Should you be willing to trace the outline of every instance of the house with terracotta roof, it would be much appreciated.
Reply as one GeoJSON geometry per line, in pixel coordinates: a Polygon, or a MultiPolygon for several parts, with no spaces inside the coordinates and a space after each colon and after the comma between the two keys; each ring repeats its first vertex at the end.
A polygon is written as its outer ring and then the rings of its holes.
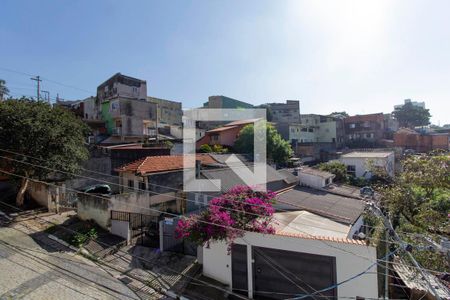
{"type": "Polygon", "coordinates": [[[204,136],[196,142],[196,150],[200,149],[200,146],[204,144],[213,145],[221,145],[227,147],[233,147],[234,144],[239,135],[239,132],[247,125],[251,124],[260,119],[249,119],[247,120],[241,120],[228,123],[220,127],[206,131],[204,136]]]}

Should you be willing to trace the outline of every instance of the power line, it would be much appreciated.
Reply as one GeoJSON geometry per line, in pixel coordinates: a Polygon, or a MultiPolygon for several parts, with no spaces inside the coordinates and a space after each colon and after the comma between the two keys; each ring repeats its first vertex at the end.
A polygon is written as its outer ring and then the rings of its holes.
{"type": "MultiPolygon", "coordinates": [[[[38,165],[22,161],[19,161],[9,157],[1,156],[3,159],[13,160],[20,163],[31,165],[36,167],[43,168],[54,171],[72,175],[78,177],[86,178],[105,183],[108,183],[124,187],[126,186],[107,181],[99,179],[84,176],[73,173],[63,171],[56,169],[38,165]]],[[[367,260],[371,261],[371,259],[365,256],[360,255],[351,251],[326,243],[326,241],[320,240],[323,243],[328,246],[353,255],[358,256],[367,260]]],[[[227,210],[231,210],[241,212],[248,214],[253,215],[260,217],[265,217],[267,216],[260,215],[253,213],[234,209],[225,207],[218,205],[213,205],[215,206],[223,208],[227,210]]],[[[284,225],[310,237],[315,237],[308,233],[303,231],[296,227],[294,227],[288,223],[286,224],[279,220],[284,225]]],[[[165,195],[163,194],[152,191],[140,189],[134,189],[137,190],[152,193],[156,195],[165,195]]],[[[170,196],[173,198],[180,199],[185,201],[196,202],[193,200],[187,199],[175,196],[170,196]]],[[[2,151],[23,155],[18,153],[10,151],[7,151],[0,149],[2,151]]],[[[237,228],[231,227],[235,230],[237,228]]],[[[30,156],[26,157],[34,158],[30,156]]],[[[42,161],[46,160],[38,159],[42,161]]],[[[157,185],[161,187],[165,186],[157,185]]],[[[207,203],[203,205],[208,205],[207,203]]],[[[260,206],[259,204],[255,206],[260,206]]],[[[141,209],[143,207],[138,207],[141,209]]],[[[327,229],[326,227],[322,229],[327,229]]]]}
{"type": "MultiPolygon", "coordinates": [[[[125,185],[112,182],[101,179],[94,178],[81,175],[58,170],[56,169],[51,169],[51,170],[72,175],[77,177],[81,177],[92,180],[105,183],[111,184],[116,186],[123,187],[128,189],[129,187],[125,185]]],[[[22,156],[43,162],[46,162],[46,160],[38,158],[28,155],[4,149],[0,149],[0,150],[7,153],[14,154],[22,156]]],[[[120,176],[104,173],[88,169],[81,167],[80,169],[94,174],[101,175],[109,177],[117,178],[121,178],[120,176]]],[[[160,187],[168,190],[172,190],[177,192],[181,190],[180,189],[148,182],[147,184],[156,187],[160,187]]],[[[421,235],[416,233],[412,233],[400,231],[396,231],[399,233],[403,233],[408,235],[421,236],[427,236],[425,235],[421,235]]],[[[174,198],[185,200],[189,202],[196,202],[189,199],[185,199],[180,197],[174,196],[174,198]]],[[[133,189],[137,191],[151,192],[153,191],[137,188],[133,189]]],[[[381,229],[385,227],[377,226],[372,226],[364,225],[365,227],[372,228],[379,228],[381,229]]],[[[284,212],[291,212],[288,210],[277,208],[277,211],[284,212]]],[[[217,196],[206,195],[208,194],[202,194],[210,199],[214,198],[217,196]]],[[[253,204],[249,204],[250,206],[261,207],[261,205],[253,204]]],[[[325,229],[329,229],[324,227],[312,226],[315,227],[325,229]]],[[[208,204],[199,203],[200,205],[207,206],[208,204]]],[[[302,206],[296,206],[300,209],[304,209],[302,206]]],[[[37,167],[43,167],[42,165],[37,167]]],[[[63,166],[62,164],[59,165],[63,166]]]]}
{"type": "MultiPolygon", "coordinates": [[[[378,263],[373,263],[373,264],[369,266],[366,270],[359,273],[349,278],[338,283],[328,287],[315,292],[308,295],[303,295],[299,297],[291,298],[285,300],[298,300],[303,299],[309,297],[311,297],[317,293],[325,292],[335,288],[346,283],[359,277],[365,274],[366,273],[378,263]]],[[[384,259],[387,259],[397,251],[399,249],[395,249],[397,250],[392,251],[385,256],[384,259]]]]}
{"type": "MultiPolygon", "coordinates": [[[[69,88],[70,88],[84,92],[89,94],[92,95],[92,91],[89,91],[85,89],[80,88],[75,86],[62,83],[46,77],[41,77],[42,79],[55,84],[69,88]]],[[[34,75],[27,73],[11,69],[3,67],[0,67],[0,71],[1,70],[9,72],[14,73],[25,76],[34,76],[34,75]]]]}
{"type": "MultiPolygon", "coordinates": [[[[222,288],[208,283],[185,274],[181,273],[166,266],[160,266],[159,267],[166,269],[172,272],[187,278],[198,281],[220,290],[227,293],[231,293],[237,297],[244,299],[248,299],[248,298],[231,292],[222,288]]],[[[155,266],[155,263],[143,257],[137,255],[131,254],[125,251],[118,249],[117,251],[124,254],[130,255],[130,256],[141,260],[151,264],[155,266]]],[[[35,217],[44,221],[45,222],[53,225],[68,231],[72,233],[77,233],[76,231],[72,230],[61,225],[47,220],[39,216],[35,216],[35,217]]],[[[177,217],[185,217],[167,212],[163,212],[156,209],[141,207],[141,208],[162,213],[167,215],[171,215],[177,217]]],[[[24,210],[12,205],[10,205],[0,200],[0,203],[17,210],[23,212],[24,210]]],[[[14,176],[23,178],[26,177],[12,173],[2,170],[0,172],[14,176]]],[[[57,185],[29,178],[32,181],[38,182],[57,187],[57,185]]],[[[102,199],[108,199],[108,198],[76,191],[77,192],[102,199]]],[[[105,246],[109,246],[109,245],[96,239],[92,239],[98,243],[105,246]]],[[[211,223],[209,224],[217,226],[226,227],[218,224],[211,223]]]]}
{"type": "MultiPolygon", "coordinates": [[[[0,157],[11,160],[30,165],[37,167],[43,168],[54,171],[72,175],[76,177],[80,177],[111,184],[125,187],[127,186],[123,185],[103,180],[84,176],[73,173],[67,172],[53,168],[50,168],[30,163],[16,160],[10,157],[0,156],[0,157]]],[[[265,216],[239,210],[229,208],[218,205],[213,206],[221,207],[227,210],[232,210],[242,212],[260,217],[265,217],[265,216]]],[[[369,260],[371,260],[366,257],[364,257],[350,251],[350,252],[341,248],[330,245],[324,241],[323,242],[328,246],[358,256],[362,257],[369,260]]],[[[0,149],[2,151],[20,155],[38,160],[46,162],[45,160],[26,155],[11,151],[0,149]]],[[[314,236],[301,230],[295,227],[293,227],[288,224],[283,224],[297,231],[312,237],[314,236]]],[[[157,195],[165,195],[163,194],[152,191],[140,189],[135,188],[135,190],[146,192],[150,192],[157,195]]],[[[194,200],[187,199],[175,196],[171,196],[171,197],[179,199],[186,201],[195,202],[194,200]]],[[[179,190],[170,187],[159,185],[155,186],[167,188],[179,191],[179,190]]],[[[407,245],[403,242],[393,242],[402,245],[407,245]]],[[[387,242],[392,244],[392,241],[382,240],[387,242]]],[[[96,172],[102,174],[108,176],[108,174],[102,173],[96,172]]],[[[254,205],[260,207],[262,205],[254,205]]],[[[234,202],[238,202],[235,199],[234,202]]],[[[207,203],[203,205],[208,205],[207,203]]],[[[320,226],[316,228],[321,228],[320,226]]],[[[287,212],[287,210],[283,210],[287,212]]]]}
{"type": "MultiPolygon", "coordinates": [[[[329,244],[322,240],[319,240],[327,246],[347,253],[353,255],[360,257],[371,262],[383,262],[386,260],[378,259],[374,260],[369,257],[358,254],[329,244]]],[[[127,203],[128,206],[146,210],[148,210],[162,214],[186,219],[187,217],[183,215],[179,215],[172,213],[162,211],[154,208],[138,206],[127,203]]],[[[13,176],[21,178],[26,178],[33,182],[37,182],[51,186],[60,187],[60,186],[50,183],[34,179],[24,176],[5,171],[0,169],[0,172],[13,176]]],[[[211,225],[229,229],[242,232],[243,233],[255,233],[250,231],[228,226],[214,223],[201,220],[199,222],[211,225]]],[[[93,194],[91,194],[75,190],[75,189],[66,188],[67,190],[77,192],[75,193],[84,194],[96,198],[107,200],[109,200],[109,198],[93,194]]],[[[327,249],[322,247],[311,245],[311,247],[322,249],[327,249]]],[[[9,205],[5,203],[0,201],[2,203],[8,206],[13,208],[18,209],[17,207],[9,205]]],[[[52,225],[58,225],[54,223],[50,222],[52,225]]],[[[429,270],[435,272],[440,272],[435,270],[429,270]]],[[[314,238],[311,234],[310,236],[314,238]]]]}
{"type": "MultiPolygon", "coordinates": [[[[5,159],[12,160],[21,163],[30,165],[41,168],[63,173],[70,174],[74,176],[96,180],[101,182],[114,184],[117,185],[116,183],[96,179],[74,174],[74,173],[67,172],[52,168],[45,167],[30,163],[16,160],[15,159],[3,156],[0,156],[5,159]]],[[[320,239],[320,241],[329,247],[334,248],[339,250],[365,259],[369,261],[373,261],[370,258],[336,246],[329,244],[325,240],[320,239]]],[[[303,231],[296,227],[292,227],[289,223],[285,224],[280,220],[279,221],[284,225],[310,237],[314,238],[315,236],[304,231],[303,231]]],[[[232,210],[244,213],[261,217],[262,215],[257,214],[235,209],[229,208],[224,207],[219,205],[215,205],[213,206],[221,207],[227,210],[232,210]]],[[[234,227],[224,226],[218,224],[206,222],[211,225],[219,226],[227,228],[231,228],[233,231],[238,229],[234,227]]],[[[164,194],[146,190],[136,189],[134,190],[139,190],[152,193],[156,195],[164,195],[164,194]]],[[[186,199],[180,197],[174,196],[170,196],[173,198],[177,198],[186,201],[196,202],[194,200],[186,199]]],[[[144,208],[146,209],[148,208],[142,207],[137,207],[140,209],[144,208]]],[[[130,204],[126,204],[129,206],[134,206],[130,204]]],[[[181,216],[175,214],[173,216],[181,216]]],[[[87,194],[91,196],[93,194],[87,194]]],[[[78,193],[79,191],[74,190],[78,193]]],[[[103,199],[108,199],[107,197],[103,199]]],[[[48,184],[43,182],[41,183],[48,184]]],[[[27,178],[31,180],[31,178],[27,178]]],[[[205,223],[204,221],[201,222],[205,223]]]]}

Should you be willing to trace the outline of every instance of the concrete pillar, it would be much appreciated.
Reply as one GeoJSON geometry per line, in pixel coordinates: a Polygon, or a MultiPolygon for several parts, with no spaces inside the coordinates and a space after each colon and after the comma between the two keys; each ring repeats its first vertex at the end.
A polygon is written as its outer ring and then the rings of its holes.
{"type": "Polygon", "coordinates": [[[253,299],[253,265],[254,261],[252,255],[252,247],[251,245],[247,245],[247,264],[248,284],[248,297],[251,299],[253,299]]]}

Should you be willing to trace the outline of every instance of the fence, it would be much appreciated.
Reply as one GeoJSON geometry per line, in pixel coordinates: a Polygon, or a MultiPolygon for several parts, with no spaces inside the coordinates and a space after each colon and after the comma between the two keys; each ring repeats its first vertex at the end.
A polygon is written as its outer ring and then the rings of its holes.
{"type": "Polygon", "coordinates": [[[181,218],[167,218],[164,220],[160,221],[160,247],[161,251],[169,251],[181,253],[188,255],[197,256],[197,245],[193,243],[183,239],[177,239],[175,234],[175,230],[178,222],[181,218]]]}
{"type": "Polygon", "coordinates": [[[129,224],[130,235],[132,242],[150,247],[159,248],[160,237],[159,236],[159,217],[135,213],[111,210],[111,220],[115,220],[128,222],[129,224]]]}

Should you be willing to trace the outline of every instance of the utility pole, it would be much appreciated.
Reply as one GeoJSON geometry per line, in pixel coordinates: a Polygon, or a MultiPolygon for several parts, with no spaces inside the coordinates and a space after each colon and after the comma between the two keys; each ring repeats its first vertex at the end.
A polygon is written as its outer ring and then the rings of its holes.
{"type": "MultiPolygon", "coordinates": [[[[385,266],[385,280],[384,285],[385,293],[384,297],[385,299],[389,299],[389,257],[386,257],[385,266]]],[[[386,255],[389,253],[389,241],[388,243],[389,235],[389,231],[387,227],[386,226],[385,231],[386,255]]]]}
{"type": "Polygon", "coordinates": [[[46,97],[45,97],[49,104],[50,104],[50,92],[48,91],[41,90],[43,91],[41,92],[46,94],[46,97]]]}
{"type": "Polygon", "coordinates": [[[29,79],[33,80],[37,82],[37,99],[39,102],[40,98],[40,83],[42,80],[41,81],[40,76],[35,76],[37,77],[31,78],[29,79]]]}
{"type": "MultiPolygon", "coordinates": [[[[436,300],[441,300],[441,299],[438,293],[433,285],[429,280],[421,266],[418,263],[410,252],[411,251],[405,250],[406,253],[412,262],[414,266],[419,272],[422,278],[424,279],[428,286],[430,292],[435,296],[436,300]]],[[[392,234],[394,239],[400,243],[403,244],[403,242],[397,233],[394,229],[389,219],[383,212],[375,203],[371,203],[371,207],[375,209],[379,216],[381,216],[383,220],[383,222],[390,234],[392,234]]]]}

